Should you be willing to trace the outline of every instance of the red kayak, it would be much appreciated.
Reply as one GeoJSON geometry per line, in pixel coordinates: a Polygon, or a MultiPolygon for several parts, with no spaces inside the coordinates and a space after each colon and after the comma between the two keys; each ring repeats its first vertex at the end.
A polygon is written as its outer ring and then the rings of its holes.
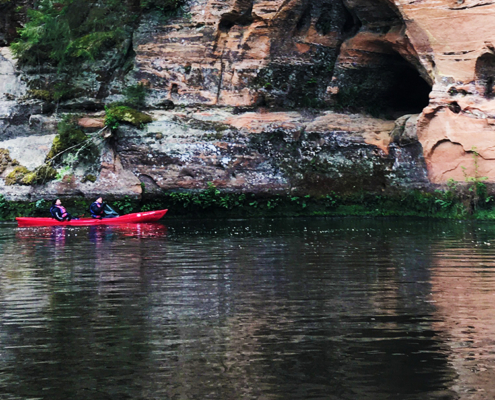
{"type": "Polygon", "coordinates": [[[53,218],[21,217],[16,218],[19,227],[38,226],[80,226],[103,225],[118,225],[125,224],[146,223],[155,222],[162,218],[166,214],[168,210],[163,210],[151,211],[129,214],[113,218],[96,219],[92,218],[83,218],[78,220],[64,221],[58,221],[53,218]]]}

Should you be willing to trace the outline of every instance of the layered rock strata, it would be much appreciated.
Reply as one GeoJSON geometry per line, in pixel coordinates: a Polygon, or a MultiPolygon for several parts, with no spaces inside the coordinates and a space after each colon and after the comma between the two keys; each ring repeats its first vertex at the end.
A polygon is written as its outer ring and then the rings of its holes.
{"type": "MultiPolygon", "coordinates": [[[[426,2],[394,0],[348,1],[309,0],[194,0],[188,2],[181,16],[167,20],[153,13],[145,14],[131,36],[135,58],[130,70],[127,55],[112,54],[112,60],[100,65],[119,65],[120,72],[102,74],[92,67],[72,81],[81,95],[56,103],[32,99],[29,84],[40,79],[33,69],[19,72],[5,47],[0,52],[0,92],[0,128],[2,141],[24,136],[53,134],[59,112],[102,108],[104,103],[123,100],[123,88],[141,82],[147,90],[146,106],[155,119],[144,132],[124,126],[102,151],[99,177],[109,183],[107,189],[136,194],[140,192],[140,182],[152,189],[201,188],[208,180],[231,190],[314,190],[306,183],[316,174],[324,190],[344,189],[346,180],[376,191],[389,189],[397,181],[400,187],[429,186],[422,168],[425,159],[430,183],[486,177],[495,183],[495,168],[493,150],[495,56],[492,3],[474,0],[426,2]],[[391,119],[418,112],[420,117],[407,119],[408,147],[401,147],[393,138],[393,123],[348,113],[356,109],[391,119]],[[320,107],[346,113],[322,112],[311,115],[296,109],[320,107]],[[369,165],[381,165],[381,178],[368,185],[362,175],[375,176],[377,169],[369,165]],[[173,111],[158,111],[172,107],[181,107],[173,111]],[[417,137],[424,149],[419,153],[417,137]],[[356,168],[360,159],[364,169],[356,168]]],[[[10,25],[4,22],[0,27],[1,36],[7,39],[10,25]]],[[[101,121],[88,119],[82,125],[101,126],[101,121]]],[[[44,79],[50,81],[56,75],[48,68],[44,79]]]]}
{"type": "MultiPolygon", "coordinates": [[[[394,122],[355,115],[345,115],[325,112],[314,115],[297,112],[255,113],[234,114],[231,110],[187,110],[181,111],[160,111],[153,113],[154,121],[143,130],[130,126],[121,126],[113,137],[102,141],[99,176],[96,182],[84,182],[84,170],[76,171],[56,181],[40,186],[0,186],[0,193],[13,200],[34,199],[58,195],[91,197],[102,192],[117,195],[139,196],[144,189],[148,194],[159,193],[163,190],[195,190],[207,188],[209,181],[222,190],[253,193],[290,193],[322,195],[332,192],[350,193],[362,190],[389,191],[425,187],[427,181],[419,143],[414,138],[414,124],[407,125],[407,121],[414,121],[414,117],[405,117],[397,127],[394,122]]],[[[48,133],[53,121],[45,126],[46,135],[30,143],[31,148],[20,143],[21,139],[0,142],[0,148],[22,147],[25,151],[14,155],[21,165],[31,165],[35,155],[41,160],[48,153],[51,137],[48,133]]],[[[6,176],[13,167],[5,169],[2,176],[6,176]]]]}
{"type": "Polygon", "coordinates": [[[397,1],[350,1],[343,3],[293,1],[289,2],[234,1],[226,2],[205,1],[195,3],[191,10],[191,19],[189,25],[161,26],[151,37],[144,35],[136,42],[137,64],[140,76],[167,98],[179,102],[246,106],[259,104],[270,105],[301,105],[321,101],[330,104],[356,105],[366,107],[376,106],[396,117],[408,112],[420,112],[429,104],[418,123],[418,135],[423,145],[431,182],[442,183],[450,179],[463,181],[466,177],[485,176],[495,182],[495,173],[491,145],[494,106],[492,96],[495,67],[493,17],[494,5],[490,2],[471,1],[410,2],[397,1]],[[298,68],[308,69],[319,78],[308,78],[298,68]],[[320,89],[327,84],[325,96],[320,89]],[[475,164],[472,155],[480,158],[475,164]]]}
{"type": "Polygon", "coordinates": [[[429,105],[424,111],[418,122],[418,134],[424,149],[430,180],[436,183],[445,182],[449,179],[462,180],[469,178],[487,177],[490,182],[495,182],[495,160],[493,151],[495,133],[494,124],[495,106],[492,83],[495,76],[495,56],[493,44],[495,40],[495,31],[493,27],[495,20],[495,4],[491,2],[468,1],[441,1],[434,4],[399,2],[400,9],[407,23],[409,35],[422,63],[427,70],[434,83],[429,105]]]}

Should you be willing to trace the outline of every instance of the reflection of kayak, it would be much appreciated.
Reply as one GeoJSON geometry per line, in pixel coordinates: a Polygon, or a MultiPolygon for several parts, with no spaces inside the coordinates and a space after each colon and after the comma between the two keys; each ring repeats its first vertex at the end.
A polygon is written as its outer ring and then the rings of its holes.
{"type": "Polygon", "coordinates": [[[58,221],[52,218],[20,217],[16,218],[19,227],[36,226],[80,226],[103,225],[116,225],[127,224],[142,223],[155,222],[162,218],[166,214],[168,210],[163,210],[151,211],[129,214],[113,218],[96,219],[90,218],[83,218],[78,220],[64,221],[58,221]]]}
{"type": "Polygon", "coordinates": [[[97,225],[76,227],[66,226],[30,226],[16,230],[16,238],[20,240],[43,239],[51,239],[60,242],[65,242],[65,240],[80,240],[87,233],[90,240],[96,243],[102,242],[108,237],[112,237],[116,234],[118,237],[147,238],[159,238],[167,236],[167,227],[162,223],[156,221],[151,223],[130,223],[118,225],[97,225]],[[73,233],[77,230],[77,234],[73,233]]]}

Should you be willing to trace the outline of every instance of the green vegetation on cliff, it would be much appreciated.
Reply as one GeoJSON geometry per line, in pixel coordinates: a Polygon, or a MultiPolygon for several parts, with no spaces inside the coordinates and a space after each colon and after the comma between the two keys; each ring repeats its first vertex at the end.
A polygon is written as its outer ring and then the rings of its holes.
{"type": "Polygon", "coordinates": [[[43,165],[32,171],[28,170],[25,166],[16,166],[7,176],[5,180],[5,185],[16,185],[14,184],[29,185],[42,184],[54,179],[56,175],[56,170],[48,165],[43,165]]]}
{"type": "Polygon", "coordinates": [[[62,120],[58,125],[58,134],[54,140],[50,151],[47,156],[47,160],[51,160],[57,157],[62,153],[71,148],[81,146],[86,142],[89,138],[77,124],[77,116],[71,115],[65,115],[62,120]]]}
{"type": "MultiPolygon", "coordinates": [[[[487,194],[485,184],[477,182],[476,194],[472,186],[452,182],[446,190],[439,190],[429,193],[416,190],[393,194],[381,195],[363,192],[345,195],[333,193],[323,196],[297,195],[284,194],[276,195],[245,193],[226,193],[211,184],[207,189],[199,191],[165,192],[151,196],[145,193],[141,200],[128,197],[109,199],[115,209],[123,213],[169,208],[168,218],[180,217],[209,218],[290,217],[299,216],[310,217],[359,216],[372,217],[395,216],[420,217],[452,219],[472,219],[495,220],[495,199],[487,194]]],[[[37,207],[42,199],[35,202],[9,202],[0,196],[0,220],[10,220],[18,216],[46,216],[48,210],[41,210],[37,207]]],[[[90,200],[78,197],[63,201],[77,215],[88,211],[90,200]]]]}
{"type": "Polygon", "coordinates": [[[118,128],[120,123],[127,123],[133,125],[137,127],[141,127],[146,124],[152,122],[151,116],[142,112],[136,110],[130,107],[121,105],[113,105],[105,108],[106,113],[105,120],[105,125],[113,130],[118,128]]]}
{"type": "Polygon", "coordinates": [[[79,64],[88,60],[93,61],[99,58],[106,50],[115,49],[120,52],[126,52],[130,50],[132,32],[143,12],[154,9],[164,13],[175,10],[181,6],[183,0],[90,0],[86,1],[68,0],[38,0],[32,9],[27,9],[28,22],[19,31],[19,37],[11,46],[14,53],[19,60],[21,64],[34,65],[49,63],[60,68],[65,66],[79,64]]]}

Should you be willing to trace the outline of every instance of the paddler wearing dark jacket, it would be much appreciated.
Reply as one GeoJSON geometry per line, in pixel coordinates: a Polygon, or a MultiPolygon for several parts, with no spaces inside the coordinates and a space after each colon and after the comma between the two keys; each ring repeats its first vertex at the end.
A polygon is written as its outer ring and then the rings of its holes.
{"type": "Polygon", "coordinates": [[[106,218],[112,218],[119,217],[119,214],[109,206],[105,203],[103,203],[103,199],[101,196],[97,198],[95,202],[90,205],[90,212],[93,218],[99,219],[106,218]]]}
{"type": "Polygon", "coordinates": [[[105,216],[105,205],[104,205],[102,197],[98,197],[95,202],[93,202],[90,206],[90,212],[93,218],[100,219],[104,218],[105,216]]]}
{"type": "Polygon", "coordinates": [[[78,219],[73,217],[72,216],[72,215],[67,212],[65,208],[66,207],[63,207],[60,199],[53,200],[52,207],[50,208],[50,212],[53,218],[59,221],[69,221],[72,219],[78,219]]]}

